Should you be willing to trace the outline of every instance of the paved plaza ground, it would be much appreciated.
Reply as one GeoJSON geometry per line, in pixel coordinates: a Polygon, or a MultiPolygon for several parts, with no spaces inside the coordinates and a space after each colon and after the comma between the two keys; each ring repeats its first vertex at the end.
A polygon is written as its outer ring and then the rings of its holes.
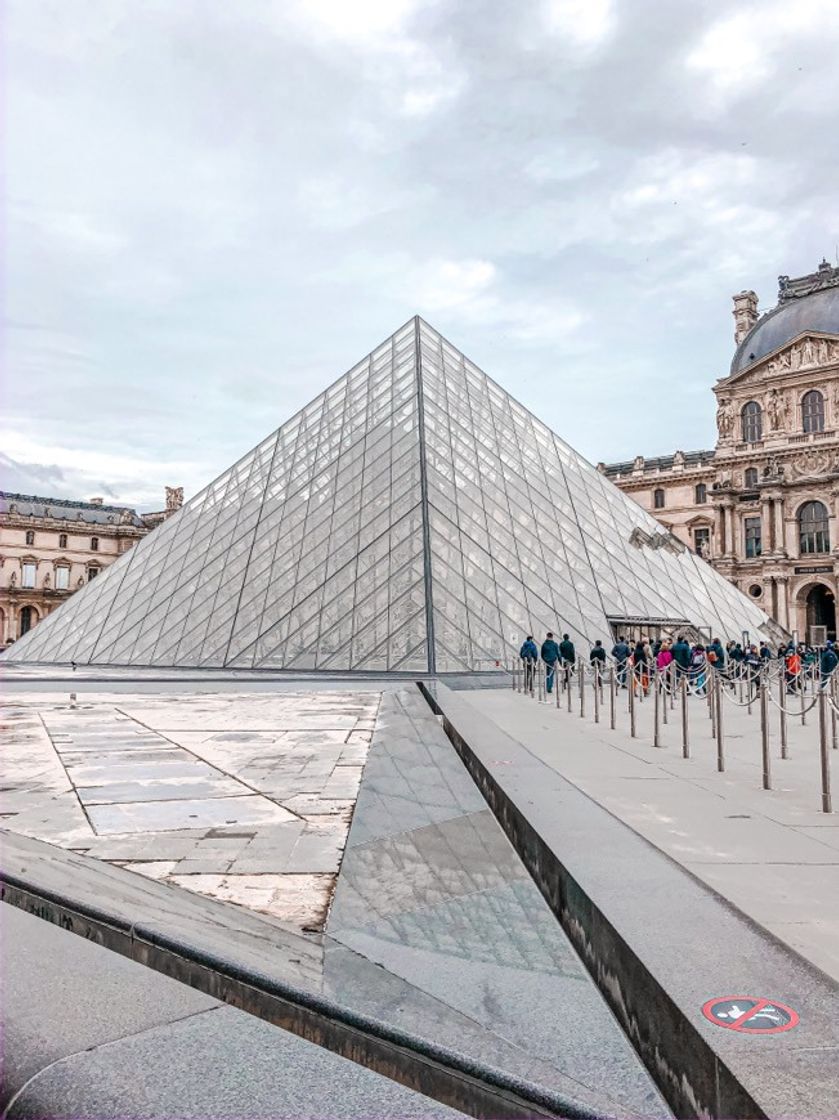
{"type": "Polygon", "coordinates": [[[68,692],[16,693],[7,686],[0,711],[5,748],[0,820],[6,828],[126,867],[137,873],[268,914],[299,929],[321,928],[338,870],[381,698],[380,691],[298,691],[216,694],[162,694],[79,692],[73,701],[68,692]]]}
{"type": "MultiPolygon", "coordinates": [[[[637,705],[637,738],[630,737],[626,690],[619,693],[616,731],[609,730],[608,695],[596,725],[590,691],[585,719],[579,716],[579,695],[573,691],[572,713],[552,702],[542,703],[508,689],[459,694],[573,784],[834,979],[839,979],[839,813],[821,813],[820,758],[817,714],[811,711],[803,727],[799,718],[788,718],[788,759],[780,759],[779,711],[770,704],[771,791],[763,790],[759,705],[750,714],[729,695],[724,706],[725,773],[716,770],[716,749],[706,702],[697,696],[689,699],[690,759],[682,758],[682,729],[679,706],[669,710],[659,749],[652,747],[653,703],[649,699],[637,705]]],[[[839,751],[830,751],[839,808],[839,751]]]]}

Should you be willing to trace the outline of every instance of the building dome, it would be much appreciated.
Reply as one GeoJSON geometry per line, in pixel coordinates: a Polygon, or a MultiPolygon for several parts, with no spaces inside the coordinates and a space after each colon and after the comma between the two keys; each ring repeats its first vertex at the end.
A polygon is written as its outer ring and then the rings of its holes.
{"type": "Polygon", "coordinates": [[[778,306],[762,316],[738,345],[731,366],[731,374],[737,373],[806,332],[818,332],[839,336],[839,269],[831,269],[829,265],[813,276],[791,281],[782,276],[778,306]],[[815,281],[799,294],[798,287],[804,288],[804,280],[815,281]]]}

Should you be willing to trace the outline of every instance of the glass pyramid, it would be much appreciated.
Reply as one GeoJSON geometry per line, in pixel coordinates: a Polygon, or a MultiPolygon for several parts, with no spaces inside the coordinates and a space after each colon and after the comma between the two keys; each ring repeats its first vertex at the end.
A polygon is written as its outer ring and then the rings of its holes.
{"type": "Polygon", "coordinates": [[[114,665],[438,672],[483,669],[517,651],[526,633],[567,632],[584,645],[599,637],[610,644],[610,619],[682,620],[724,638],[768,634],[771,624],[762,611],[698,557],[674,546],[657,523],[427,324],[414,318],[6,652],[5,660],[114,665]]]}

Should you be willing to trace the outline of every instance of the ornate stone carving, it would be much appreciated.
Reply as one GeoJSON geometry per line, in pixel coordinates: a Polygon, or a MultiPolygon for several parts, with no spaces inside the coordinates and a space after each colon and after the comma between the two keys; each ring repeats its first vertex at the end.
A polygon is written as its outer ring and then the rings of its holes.
{"type": "Polygon", "coordinates": [[[182,487],[172,487],[166,486],[166,507],[167,511],[174,511],[181,508],[183,504],[184,491],[182,487]]]}
{"type": "Polygon", "coordinates": [[[779,392],[777,388],[773,388],[768,397],[766,405],[766,409],[772,431],[786,430],[789,418],[789,413],[788,404],[785,396],[779,392]]]}
{"type": "Polygon", "coordinates": [[[120,515],[120,523],[124,524],[128,524],[132,523],[133,519],[133,515],[132,510],[126,508],[121,510],[120,515]]]}
{"type": "Polygon", "coordinates": [[[762,478],[767,481],[782,480],[784,476],[785,469],[778,456],[770,456],[762,472],[762,478]]]}
{"type": "Polygon", "coordinates": [[[839,453],[826,450],[812,450],[798,456],[791,465],[791,472],[795,478],[821,478],[836,471],[839,459],[839,453]]]}
{"type": "Polygon", "coordinates": [[[10,576],[9,584],[10,588],[15,588],[17,583],[17,573],[13,571],[10,576]]]}
{"type": "Polygon", "coordinates": [[[48,570],[44,576],[43,585],[44,589],[49,589],[51,585],[51,574],[48,570]]]}
{"type": "Polygon", "coordinates": [[[726,399],[720,399],[717,414],[717,426],[721,439],[726,439],[730,437],[733,430],[735,419],[734,409],[730,401],[726,399]]]}

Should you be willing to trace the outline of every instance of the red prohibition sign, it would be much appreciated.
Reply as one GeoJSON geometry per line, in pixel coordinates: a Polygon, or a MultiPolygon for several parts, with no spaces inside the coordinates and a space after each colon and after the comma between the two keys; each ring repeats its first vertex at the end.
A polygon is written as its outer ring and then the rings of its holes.
{"type": "Polygon", "coordinates": [[[713,1024],[727,1029],[750,1034],[773,1034],[786,1032],[799,1024],[799,1015],[794,1009],[782,1003],[764,998],[748,996],[735,997],[717,997],[706,1002],[702,1008],[703,1015],[713,1024]]]}

